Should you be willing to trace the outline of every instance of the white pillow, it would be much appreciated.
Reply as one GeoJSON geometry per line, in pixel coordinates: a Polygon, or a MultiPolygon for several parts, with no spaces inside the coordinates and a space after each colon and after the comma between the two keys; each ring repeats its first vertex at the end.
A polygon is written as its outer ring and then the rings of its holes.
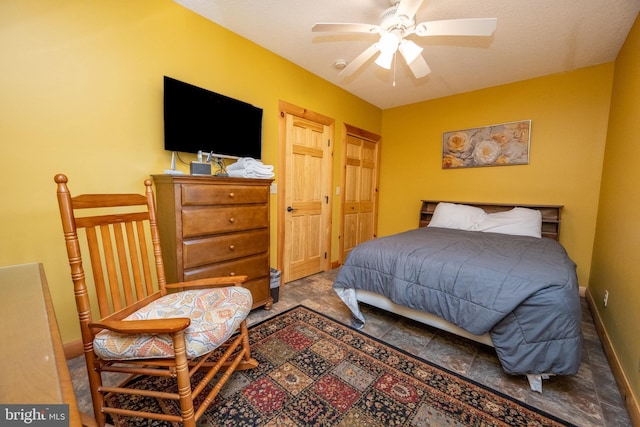
{"type": "Polygon", "coordinates": [[[483,209],[466,205],[441,202],[436,206],[428,227],[435,227],[444,228],[465,230],[469,231],[475,229],[479,223],[483,221],[487,215],[483,209]]]}
{"type": "Polygon", "coordinates": [[[540,211],[533,209],[521,208],[517,207],[512,210],[488,214],[483,221],[478,224],[475,230],[480,231],[534,237],[541,238],[541,231],[542,217],[540,211]]]}

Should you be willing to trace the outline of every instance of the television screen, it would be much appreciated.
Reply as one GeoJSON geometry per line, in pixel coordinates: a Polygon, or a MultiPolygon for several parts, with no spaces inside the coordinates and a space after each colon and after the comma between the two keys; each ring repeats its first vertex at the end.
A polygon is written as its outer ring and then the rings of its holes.
{"type": "Polygon", "coordinates": [[[165,76],[164,81],[164,112],[165,150],[192,153],[212,153],[217,157],[239,158],[244,157],[261,158],[262,118],[263,110],[250,104],[165,76]]]}

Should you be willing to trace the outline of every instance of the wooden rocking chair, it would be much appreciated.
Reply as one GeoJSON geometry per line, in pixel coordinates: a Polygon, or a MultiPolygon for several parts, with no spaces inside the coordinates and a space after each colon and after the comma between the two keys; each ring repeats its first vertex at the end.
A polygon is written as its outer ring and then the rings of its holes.
{"type": "Polygon", "coordinates": [[[107,416],[134,416],[181,423],[192,427],[214,400],[224,384],[235,370],[256,368],[257,362],[251,357],[246,318],[252,306],[251,292],[241,286],[246,276],[204,279],[167,285],[164,272],[151,180],[145,180],[146,194],[91,194],[72,197],[67,186],[68,178],[60,173],[53,178],[57,184],[57,195],[73,283],[95,416],[98,425],[105,426],[107,416]],[[179,402],[180,415],[136,411],[114,407],[116,393],[125,396],[140,395],[179,402]],[[132,389],[129,380],[141,375],[171,377],[177,380],[177,392],[132,389]],[[84,228],[96,295],[89,295],[84,271],[78,232],[84,228]],[[129,379],[116,387],[103,386],[102,373],[113,372],[130,374],[129,379]],[[100,320],[93,320],[91,300],[96,300],[100,320]],[[149,260],[154,261],[157,286],[153,286],[153,268],[149,260]],[[197,384],[193,375],[199,371],[204,374],[197,384]],[[81,211],[91,216],[75,216],[81,211]]]}

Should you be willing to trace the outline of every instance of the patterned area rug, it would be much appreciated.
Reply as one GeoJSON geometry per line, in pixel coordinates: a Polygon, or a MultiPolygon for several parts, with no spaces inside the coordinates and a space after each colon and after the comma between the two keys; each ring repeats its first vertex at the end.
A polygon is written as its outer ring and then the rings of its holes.
{"type": "MultiPolygon", "coordinates": [[[[253,356],[261,363],[257,369],[234,373],[216,401],[199,422],[199,426],[526,426],[572,426],[566,422],[433,364],[410,355],[303,306],[299,306],[252,327],[250,333],[253,356]]],[[[130,399],[125,402],[131,408],[147,408],[179,413],[176,403],[144,399],[130,399]]],[[[137,381],[141,388],[160,387],[173,390],[172,380],[143,378],[137,381]]],[[[116,426],[159,425],[163,423],[131,418],[113,419],[116,426]]]]}

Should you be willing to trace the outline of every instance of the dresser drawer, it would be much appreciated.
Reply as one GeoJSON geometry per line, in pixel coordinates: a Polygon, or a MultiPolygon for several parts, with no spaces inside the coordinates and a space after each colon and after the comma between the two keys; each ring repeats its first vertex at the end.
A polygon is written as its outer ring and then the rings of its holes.
{"type": "Polygon", "coordinates": [[[183,241],[183,269],[185,270],[196,267],[234,259],[257,254],[264,252],[268,252],[269,246],[269,231],[266,229],[247,232],[196,239],[183,241]]]}
{"type": "Polygon", "coordinates": [[[269,195],[269,188],[265,186],[246,186],[238,185],[231,187],[207,185],[184,185],[181,187],[182,193],[182,206],[189,206],[218,205],[241,204],[248,204],[267,203],[269,195]]]}
{"type": "Polygon", "coordinates": [[[262,254],[243,258],[204,266],[187,270],[185,270],[184,276],[185,280],[192,280],[211,277],[218,277],[234,275],[244,275],[248,276],[247,281],[266,276],[270,274],[269,256],[266,252],[262,254]]]}
{"type": "Polygon", "coordinates": [[[186,208],[182,210],[182,236],[185,238],[213,234],[232,232],[269,227],[269,214],[267,205],[241,205],[243,206],[209,207],[202,207],[186,208]]]}

